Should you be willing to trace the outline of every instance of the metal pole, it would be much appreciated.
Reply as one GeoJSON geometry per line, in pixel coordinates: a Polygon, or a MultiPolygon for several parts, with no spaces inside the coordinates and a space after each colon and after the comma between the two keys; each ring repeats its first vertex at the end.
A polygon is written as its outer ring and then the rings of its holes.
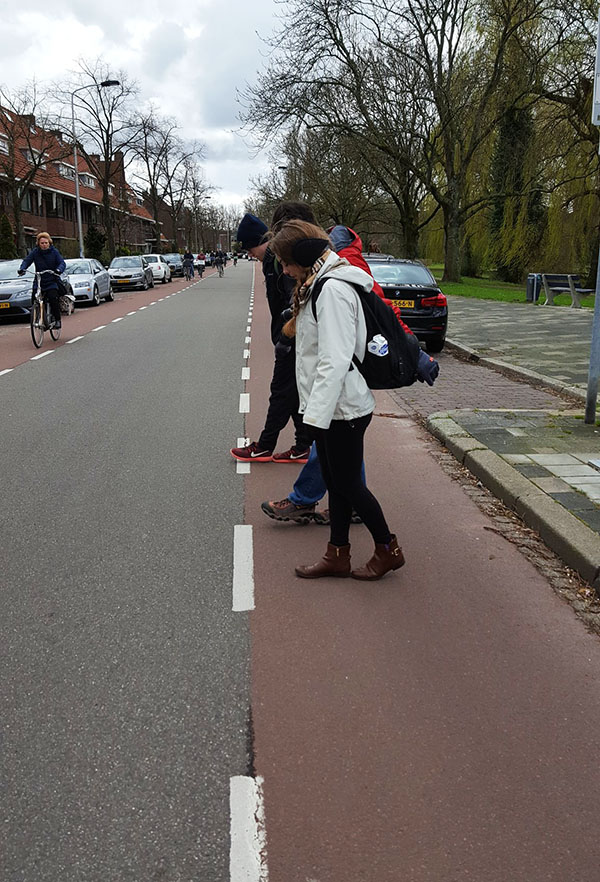
{"type": "Polygon", "coordinates": [[[76,90],[71,95],[72,117],[73,154],[74,155],[75,177],[76,212],[79,246],[79,254],[80,258],[84,258],[84,248],[82,228],[82,223],[81,206],[79,184],[78,166],[77,145],[75,128],[74,93],[80,90],[76,90]]]}
{"type": "MultiPolygon", "coordinates": [[[[585,417],[585,424],[595,424],[596,416],[596,408],[598,389],[598,382],[600,375],[600,255],[599,258],[596,280],[595,301],[588,382],[585,417]]],[[[600,127],[600,9],[598,16],[598,23],[594,85],[594,90],[592,108],[592,124],[600,127]]]]}
{"type": "Polygon", "coordinates": [[[586,404],[585,419],[585,424],[594,424],[596,419],[596,406],[598,390],[598,383],[600,375],[600,255],[599,257],[596,280],[595,303],[591,347],[586,404]]]}

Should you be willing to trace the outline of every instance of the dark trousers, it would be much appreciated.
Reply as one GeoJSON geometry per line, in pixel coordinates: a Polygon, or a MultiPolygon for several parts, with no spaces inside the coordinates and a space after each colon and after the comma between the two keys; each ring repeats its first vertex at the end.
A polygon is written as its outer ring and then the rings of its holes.
{"type": "Polygon", "coordinates": [[[316,445],[322,472],[329,494],[331,544],[339,546],[349,545],[349,531],[353,509],[358,513],[376,543],[385,544],[391,542],[391,534],[379,502],[363,482],[362,469],[364,446],[364,434],[372,418],[372,413],[352,421],[333,420],[328,430],[316,429],[316,445]]]}
{"type": "Polygon", "coordinates": [[[50,288],[42,291],[43,299],[49,304],[52,315],[56,321],[61,321],[61,316],[59,302],[59,291],[55,288],[50,288]]]}
{"type": "Polygon", "coordinates": [[[275,348],[275,359],[270,391],[269,404],[264,427],[259,438],[258,443],[261,449],[275,450],[279,434],[291,417],[295,427],[295,446],[302,450],[310,449],[312,436],[308,434],[298,411],[299,403],[295,372],[295,348],[275,348]]]}

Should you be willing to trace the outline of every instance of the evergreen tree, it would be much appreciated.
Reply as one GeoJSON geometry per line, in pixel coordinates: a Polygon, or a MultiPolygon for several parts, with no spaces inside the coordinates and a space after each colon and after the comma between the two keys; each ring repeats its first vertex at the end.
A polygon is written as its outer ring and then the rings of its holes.
{"type": "Polygon", "coordinates": [[[11,225],[7,216],[4,212],[0,218],[0,259],[14,259],[17,257],[17,253],[14,241],[13,233],[11,225]]]}
{"type": "Polygon", "coordinates": [[[90,225],[84,239],[85,251],[86,255],[100,261],[106,244],[106,235],[97,229],[94,225],[90,225]]]}

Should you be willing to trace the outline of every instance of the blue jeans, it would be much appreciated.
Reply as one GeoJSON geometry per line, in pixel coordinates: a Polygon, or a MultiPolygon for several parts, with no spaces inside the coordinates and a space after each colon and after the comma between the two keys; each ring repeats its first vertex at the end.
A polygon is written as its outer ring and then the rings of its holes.
{"type": "MultiPolygon", "coordinates": [[[[303,467],[288,497],[295,505],[313,505],[322,499],[327,491],[327,487],[323,478],[316,448],[314,441],[311,446],[309,457],[307,462],[303,467]]],[[[364,461],[361,468],[362,480],[366,484],[364,461]]]]}

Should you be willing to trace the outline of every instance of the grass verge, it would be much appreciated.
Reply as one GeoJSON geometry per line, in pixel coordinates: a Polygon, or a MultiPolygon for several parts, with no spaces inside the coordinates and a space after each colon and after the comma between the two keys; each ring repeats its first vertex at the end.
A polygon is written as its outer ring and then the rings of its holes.
{"type": "MultiPolygon", "coordinates": [[[[430,268],[445,294],[472,298],[508,302],[526,302],[526,291],[524,285],[511,284],[484,278],[463,277],[462,282],[445,282],[441,284],[443,268],[435,265],[430,268]]],[[[572,297],[568,294],[555,297],[555,304],[561,306],[570,306],[572,297]]],[[[582,306],[594,308],[594,296],[582,298],[582,306]]],[[[544,298],[543,292],[541,298],[542,302],[544,298]]]]}

